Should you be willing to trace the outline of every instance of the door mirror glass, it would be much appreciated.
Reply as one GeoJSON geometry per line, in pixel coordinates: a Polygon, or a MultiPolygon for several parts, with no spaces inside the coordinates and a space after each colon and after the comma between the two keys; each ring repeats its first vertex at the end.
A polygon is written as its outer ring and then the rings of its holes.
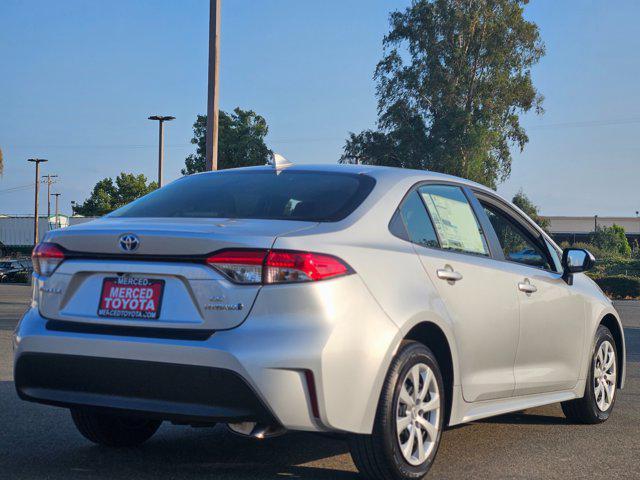
{"type": "Polygon", "coordinates": [[[563,251],[562,265],[564,270],[569,273],[577,273],[590,270],[595,265],[595,258],[589,251],[582,249],[568,248],[563,251]]]}

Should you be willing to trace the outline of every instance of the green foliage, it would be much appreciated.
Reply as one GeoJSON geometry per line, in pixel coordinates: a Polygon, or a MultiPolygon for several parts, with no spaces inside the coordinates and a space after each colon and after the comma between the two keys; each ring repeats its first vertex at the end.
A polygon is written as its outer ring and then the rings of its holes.
{"type": "Polygon", "coordinates": [[[2,176],[3,175],[4,161],[3,153],[1,147],[0,150],[0,176],[2,176]]]}
{"type": "MultiPolygon", "coordinates": [[[[268,127],[265,119],[253,111],[236,108],[231,114],[219,111],[219,126],[218,169],[222,169],[260,165],[265,165],[272,151],[265,145],[264,139],[268,133],[268,127]]],[[[184,175],[205,171],[206,161],[206,129],[207,115],[198,115],[193,127],[194,133],[191,143],[197,145],[197,150],[195,154],[190,154],[185,160],[185,168],[181,170],[184,175]]]]}
{"type": "Polygon", "coordinates": [[[351,134],[346,143],[340,163],[361,163],[433,170],[463,177],[494,187],[509,176],[511,169],[511,145],[523,149],[529,139],[519,121],[519,115],[532,109],[541,114],[542,97],[533,86],[530,69],[545,53],[536,24],[524,20],[523,9],[528,0],[414,0],[406,10],[393,12],[390,18],[391,30],[383,41],[385,53],[376,70],[379,119],[377,131],[368,130],[358,134],[351,134]]]}
{"type": "Polygon", "coordinates": [[[575,243],[571,245],[566,241],[561,245],[562,249],[569,247],[588,249],[596,258],[595,268],[587,273],[609,297],[615,299],[640,298],[640,259],[630,257],[631,250],[626,239],[623,227],[615,226],[613,227],[600,227],[592,236],[592,243],[575,243]]]}
{"type": "Polygon", "coordinates": [[[539,216],[539,209],[529,198],[522,190],[520,190],[513,198],[511,202],[519,208],[525,213],[539,226],[547,232],[550,225],[549,219],[539,216]]]}
{"type": "Polygon", "coordinates": [[[618,275],[633,276],[640,278],[640,261],[635,259],[605,258],[601,259],[598,259],[594,268],[590,273],[592,277],[605,276],[616,276],[618,275]]]}
{"type": "Polygon", "coordinates": [[[640,277],[621,275],[615,275],[617,276],[595,277],[594,280],[608,297],[615,299],[636,299],[640,297],[640,277]]]}
{"type": "Polygon", "coordinates": [[[603,250],[598,247],[586,242],[578,242],[572,243],[565,241],[560,244],[560,246],[563,250],[567,248],[572,248],[585,249],[592,253],[595,257],[598,263],[596,264],[599,265],[604,260],[620,260],[619,255],[603,250]]]}
{"type": "Polygon", "coordinates": [[[597,226],[595,231],[591,236],[589,243],[606,252],[610,252],[615,255],[625,258],[629,258],[631,255],[631,248],[626,237],[624,228],[618,225],[614,225],[610,227],[605,227],[597,226]]]}
{"type": "Polygon", "coordinates": [[[131,202],[136,199],[149,193],[157,188],[157,182],[151,182],[147,184],[147,180],[146,176],[142,174],[136,175],[122,172],[114,181],[112,178],[106,178],[97,182],[90,196],[81,204],[73,206],[73,213],[85,216],[102,216],[131,202]]]}

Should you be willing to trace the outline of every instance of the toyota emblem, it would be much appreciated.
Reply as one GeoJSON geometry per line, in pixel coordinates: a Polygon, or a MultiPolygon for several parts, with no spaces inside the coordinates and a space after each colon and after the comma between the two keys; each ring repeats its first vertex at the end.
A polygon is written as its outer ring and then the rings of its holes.
{"type": "Polygon", "coordinates": [[[140,242],[139,238],[133,234],[122,234],[119,239],[119,245],[121,250],[127,252],[133,252],[137,250],[139,246],[140,242]]]}

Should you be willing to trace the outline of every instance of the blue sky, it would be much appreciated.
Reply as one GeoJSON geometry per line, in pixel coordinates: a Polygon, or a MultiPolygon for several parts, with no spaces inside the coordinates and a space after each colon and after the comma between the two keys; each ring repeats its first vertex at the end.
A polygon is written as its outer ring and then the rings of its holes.
{"type": "MultiPolygon", "coordinates": [[[[194,150],[189,143],[196,114],[205,112],[208,11],[208,0],[112,0],[105,2],[73,0],[0,0],[0,144],[5,154],[5,174],[0,180],[0,213],[32,213],[32,189],[5,191],[32,183],[34,169],[25,159],[36,155],[50,159],[41,172],[59,174],[62,211],[68,213],[70,200],[83,201],[97,180],[125,171],[145,174],[152,179],[156,174],[157,124],[145,119],[151,114],[171,114],[178,118],[166,127],[165,182],[178,177],[186,155],[194,150]]],[[[640,80],[640,38],[637,34],[640,2],[623,0],[617,2],[532,0],[525,14],[539,25],[548,53],[534,70],[535,85],[546,96],[544,116],[527,115],[523,120],[531,140],[522,154],[514,151],[513,176],[497,190],[511,197],[521,186],[546,214],[631,215],[640,208],[640,80]]],[[[223,0],[220,108],[230,110],[237,106],[254,110],[266,117],[270,127],[267,145],[297,163],[336,162],[349,132],[373,127],[377,116],[372,73],[382,53],[381,41],[388,28],[388,12],[409,5],[409,0],[325,0],[318,2],[291,0],[223,0]]]]}

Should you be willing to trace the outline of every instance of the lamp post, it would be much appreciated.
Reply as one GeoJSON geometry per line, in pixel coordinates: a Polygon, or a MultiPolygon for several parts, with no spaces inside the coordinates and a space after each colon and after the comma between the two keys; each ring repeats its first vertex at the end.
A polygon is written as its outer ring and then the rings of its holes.
{"type": "Polygon", "coordinates": [[[31,158],[27,161],[35,163],[35,192],[34,215],[34,248],[37,244],[39,239],[38,234],[38,204],[40,176],[39,173],[39,167],[40,163],[47,162],[47,159],[31,158]]]}
{"type": "Polygon", "coordinates": [[[162,187],[163,161],[164,152],[163,143],[163,125],[165,121],[170,121],[176,118],[172,116],[166,116],[155,115],[147,118],[150,120],[159,121],[159,139],[158,162],[158,188],[162,187]]]}
{"type": "Polygon", "coordinates": [[[54,193],[53,196],[55,196],[55,216],[56,220],[55,222],[56,228],[60,228],[59,211],[59,203],[58,199],[61,194],[59,193],[54,193]]]}
{"type": "Polygon", "coordinates": [[[221,7],[221,0],[210,0],[209,45],[208,74],[208,89],[207,112],[206,139],[206,170],[218,170],[218,135],[219,113],[219,75],[220,41],[221,7]]]}

